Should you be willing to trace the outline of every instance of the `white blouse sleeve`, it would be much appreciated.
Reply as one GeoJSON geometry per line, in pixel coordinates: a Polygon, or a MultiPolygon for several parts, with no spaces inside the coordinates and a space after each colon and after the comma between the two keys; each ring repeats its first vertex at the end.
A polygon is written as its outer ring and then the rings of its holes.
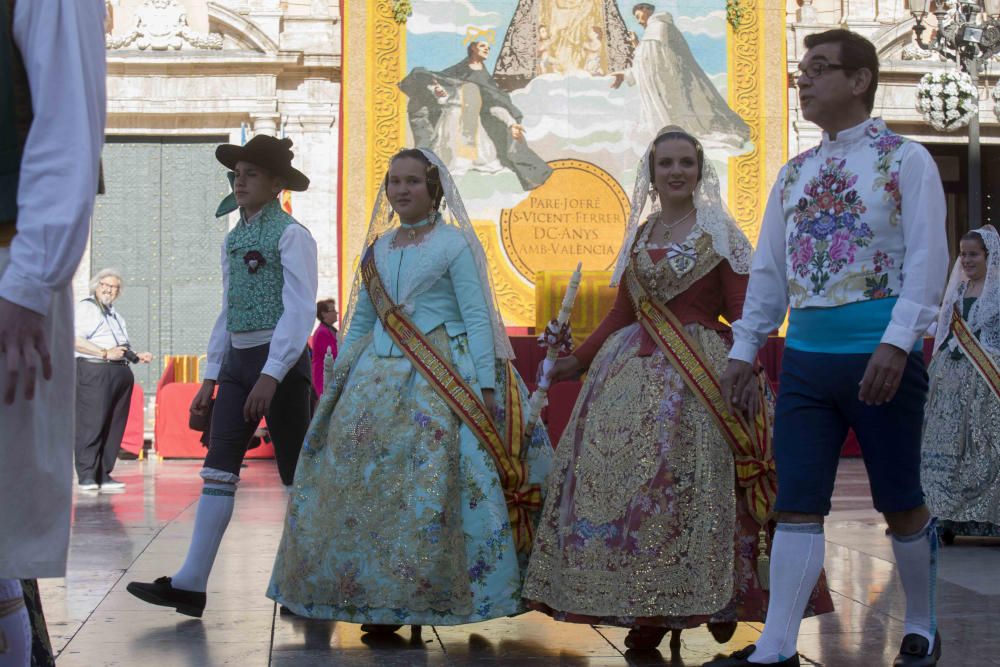
{"type": "Polygon", "coordinates": [[[946,203],[942,184],[936,164],[927,150],[917,142],[910,142],[905,149],[900,170],[901,220],[905,248],[904,252],[902,286],[898,300],[893,308],[890,323],[887,327],[881,341],[907,351],[911,350],[916,342],[936,319],[948,274],[949,262],[946,228],[946,203]]]}
{"type": "Polygon", "coordinates": [[[229,267],[228,255],[226,251],[226,240],[222,244],[220,262],[222,277],[221,309],[211,332],[208,344],[205,369],[203,379],[216,381],[220,373],[224,356],[230,345],[231,336],[227,328],[228,304],[228,289],[229,267]]]}
{"type": "Polygon", "coordinates": [[[734,343],[728,358],[753,363],[759,350],[766,342],[768,337],[781,323],[787,311],[789,301],[786,268],[785,222],[781,195],[784,179],[783,169],[768,198],[756,249],[753,256],[750,277],[741,319],[732,324],[734,343]]]}
{"type": "Polygon", "coordinates": [[[282,234],[279,243],[284,283],[282,291],[283,313],[276,324],[270,346],[269,355],[261,374],[267,374],[280,382],[301,356],[306,346],[315,316],[318,285],[318,270],[317,247],[315,241],[307,229],[299,224],[290,224],[282,234]]]}

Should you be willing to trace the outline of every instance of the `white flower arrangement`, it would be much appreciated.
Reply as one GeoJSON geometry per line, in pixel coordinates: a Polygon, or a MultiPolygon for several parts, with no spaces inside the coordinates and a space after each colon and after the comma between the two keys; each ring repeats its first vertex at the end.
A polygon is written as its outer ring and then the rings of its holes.
{"type": "MultiPolygon", "coordinates": [[[[952,131],[965,126],[978,111],[978,90],[972,83],[971,78],[967,73],[958,71],[926,73],[917,85],[916,100],[916,109],[922,113],[924,120],[938,131],[952,131]]],[[[995,113],[1000,117],[1000,85],[992,92],[995,113]]]]}

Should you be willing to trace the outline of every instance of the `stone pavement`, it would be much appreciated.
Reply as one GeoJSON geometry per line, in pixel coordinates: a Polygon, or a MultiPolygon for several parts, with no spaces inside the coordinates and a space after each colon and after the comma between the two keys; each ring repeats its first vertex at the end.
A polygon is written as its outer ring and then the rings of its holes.
{"type": "MultiPolygon", "coordinates": [[[[717,646],[704,628],[683,632],[680,651],[672,655],[665,641],[659,653],[636,656],[624,648],[625,629],[558,623],[539,613],[459,627],[427,627],[416,637],[406,628],[389,641],[369,642],[355,625],[281,617],[264,593],[281,530],[285,499],[271,461],[252,462],[244,472],[234,516],[211,578],[205,617],[197,620],[139,602],[125,591],[126,582],[172,574],[184,558],[201,486],[198,461],[121,462],[114,475],[129,485],[120,493],[77,492],[68,577],[42,581],[43,599],[59,667],[197,667],[234,664],[245,666],[404,666],[473,665],[493,667],[562,665],[576,667],[647,665],[697,666],[717,652],[738,649],[758,636],[759,624],[742,624],[729,645],[717,646]]],[[[837,612],[803,622],[800,642],[803,664],[836,667],[880,667],[890,665],[902,633],[903,599],[883,521],[871,508],[864,468],[858,460],[842,461],[833,512],[827,524],[827,573],[837,612]]],[[[938,611],[944,642],[943,667],[1000,665],[1000,545],[960,539],[955,546],[941,548],[938,611]]]]}

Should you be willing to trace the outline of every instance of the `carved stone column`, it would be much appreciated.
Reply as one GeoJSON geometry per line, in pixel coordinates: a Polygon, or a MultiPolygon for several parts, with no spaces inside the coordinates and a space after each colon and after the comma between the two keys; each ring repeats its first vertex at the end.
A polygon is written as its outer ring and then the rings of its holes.
{"type": "Polygon", "coordinates": [[[876,16],[876,0],[843,0],[843,15],[841,21],[842,25],[849,25],[856,22],[867,23],[875,22],[876,16]]]}
{"type": "Polygon", "coordinates": [[[877,21],[882,24],[887,25],[893,25],[909,17],[905,11],[904,0],[877,0],[877,21]]]}
{"type": "MultiPolygon", "coordinates": [[[[301,104],[289,103],[282,107],[286,136],[293,141],[294,165],[312,180],[306,192],[292,194],[293,216],[309,229],[316,242],[319,260],[319,296],[324,297],[336,297],[338,293],[338,247],[337,224],[338,162],[339,148],[336,105],[326,101],[322,104],[314,103],[307,107],[301,104]]],[[[316,88],[328,88],[327,94],[336,100],[340,90],[326,82],[318,82],[316,88]]]]}
{"type": "Polygon", "coordinates": [[[339,37],[339,31],[336,26],[336,19],[327,15],[322,16],[293,16],[285,17],[279,43],[281,50],[286,51],[300,51],[309,55],[328,55],[334,53],[337,48],[339,37]]]}
{"type": "Polygon", "coordinates": [[[815,7],[813,5],[813,0],[804,0],[797,12],[797,22],[801,24],[815,24],[817,21],[817,15],[815,7]]]}
{"type": "Polygon", "coordinates": [[[252,133],[254,136],[264,134],[264,135],[277,136],[278,123],[280,118],[278,114],[251,114],[252,128],[252,133]]]}
{"type": "Polygon", "coordinates": [[[248,17],[264,32],[273,40],[276,42],[280,39],[281,26],[285,13],[281,8],[281,4],[280,0],[255,0],[251,11],[249,12],[248,17]]]}

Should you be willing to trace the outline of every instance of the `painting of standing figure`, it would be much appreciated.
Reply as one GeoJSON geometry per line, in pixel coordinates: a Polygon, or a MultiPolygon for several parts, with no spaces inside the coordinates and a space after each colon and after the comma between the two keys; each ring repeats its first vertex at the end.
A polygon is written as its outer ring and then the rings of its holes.
{"type": "Polygon", "coordinates": [[[727,104],[728,66],[726,59],[728,31],[723,0],[699,0],[681,5],[675,0],[655,4],[600,0],[423,0],[414,3],[414,17],[408,22],[407,73],[398,84],[406,104],[406,125],[414,145],[433,150],[466,186],[473,209],[480,200],[491,200],[494,215],[543,185],[551,174],[551,161],[581,158],[608,171],[627,191],[633,166],[647,138],[669,124],[679,124],[702,136],[710,159],[716,160],[725,186],[727,159],[751,149],[749,125],[727,104]],[[447,57],[452,50],[464,49],[465,58],[447,57]]]}
{"type": "MultiPolygon", "coordinates": [[[[766,146],[752,150],[766,135],[750,133],[762,127],[752,99],[741,93],[739,113],[732,92],[748,88],[731,65],[747,59],[733,48],[749,40],[752,30],[733,31],[727,20],[726,0],[658,0],[654,3],[631,0],[411,0],[412,12],[405,22],[379,23],[388,17],[369,14],[356,25],[370,27],[373,16],[380,31],[398,30],[398,40],[376,39],[366,59],[367,76],[375,75],[376,86],[359,99],[348,95],[349,105],[365,103],[363,115],[380,136],[360,149],[373,174],[382,169],[387,145],[424,147],[438,155],[454,177],[493,268],[506,317],[517,326],[535,325],[536,276],[571,269],[582,260],[584,272],[607,271],[617,257],[628,213],[628,194],[637,186],[637,167],[652,137],[665,125],[679,125],[700,137],[705,157],[719,176],[719,189],[739,205],[736,214],[744,225],[761,189],[754,176],[730,182],[736,160],[762,162],[766,146]]],[[[353,86],[369,91],[359,77],[353,86]]],[[[355,252],[354,240],[344,243],[355,252]]]]}
{"type": "Polygon", "coordinates": [[[612,87],[617,89],[625,82],[638,88],[641,99],[641,120],[646,134],[655,134],[659,128],[674,124],[682,126],[701,137],[712,138],[739,149],[749,140],[749,127],[729,106],[699,64],[670,12],[658,12],[652,3],[638,3],[633,9],[633,15],[644,30],[629,68],[615,73],[612,87]]]}
{"type": "Polygon", "coordinates": [[[512,102],[508,93],[500,88],[484,64],[490,55],[490,45],[484,41],[473,41],[468,45],[465,59],[439,72],[416,67],[400,82],[399,87],[408,96],[407,113],[416,146],[429,148],[438,155],[456,176],[472,171],[495,173],[507,168],[514,172],[524,190],[531,190],[543,184],[552,170],[527,144],[522,123],[523,113],[512,102]]]}

